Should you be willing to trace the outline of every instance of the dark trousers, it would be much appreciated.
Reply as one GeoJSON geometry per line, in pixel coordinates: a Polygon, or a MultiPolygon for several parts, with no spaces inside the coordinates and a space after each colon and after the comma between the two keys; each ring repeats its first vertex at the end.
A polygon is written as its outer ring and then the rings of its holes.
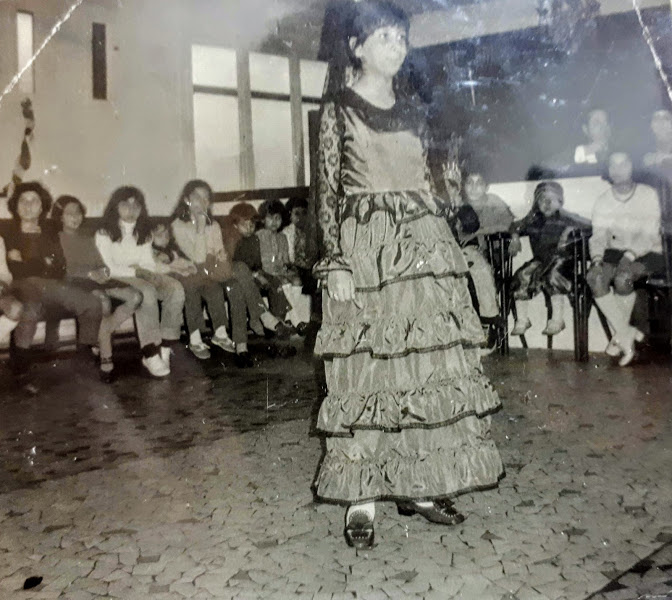
{"type": "Polygon", "coordinates": [[[220,284],[201,273],[187,276],[171,275],[183,285],[185,293],[185,301],[184,305],[187,329],[189,333],[206,328],[203,315],[203,302],[205,302],[212,321],[213,331],[227,324],[226,302],[223,289],[220,284]]]}
{"type": "Polygon", "coordinates": [[[26,349],[31,346],[38,324],[42,320],[51,312],[65,312],[73,315],[77,318],[79,340],[80,344],[97,345],[102,315],[102,306],[100,300],[93,294],[63,280],[47,279],[36,277],[31,277],[21,280],[15,281],[12,287],[17,297],[24,304],[24,310],[20,321],[14,332],[15,343],[18,348],[26,349]]]}

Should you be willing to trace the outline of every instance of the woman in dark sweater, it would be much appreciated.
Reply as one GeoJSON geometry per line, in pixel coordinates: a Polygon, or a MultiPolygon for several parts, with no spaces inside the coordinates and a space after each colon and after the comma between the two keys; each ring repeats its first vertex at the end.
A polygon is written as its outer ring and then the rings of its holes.
{"type": "Polygon", "coordinates": [[[7,252],[7,263],[14,280],[13,287],[19,300],[24,303],[24,313],[15,331],[16,351],[14,365],[20,372],[25,366],[25,353],[30,347],[39,321],[44,319],[46,312],[54,309],[73,314],[78,320],[79,344],[86,346],[97,346],[102,313],[102,307],[99,300],[86,291],[64,280],[65,263],[58,237],[46,221],[46,217],[52,202],[51,195],[42,185],[36,182],[19,183],[8,201],[8,209],[13,218],[13,225],[5,240],[7,252]]]}

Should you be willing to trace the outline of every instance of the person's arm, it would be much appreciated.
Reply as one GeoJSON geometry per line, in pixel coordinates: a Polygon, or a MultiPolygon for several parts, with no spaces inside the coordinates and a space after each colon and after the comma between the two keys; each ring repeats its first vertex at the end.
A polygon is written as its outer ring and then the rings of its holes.
{"type": "Polygon", "coordinates": [[[113,243],[110,237],[105,233],[100,231],[95,234],[95,244],[103,261],[110,271],[110,277],[136,277],[135,266],[120,263],[115,259],[113,243]]]}
{"type": "Polygon", "coordinates": [[[154,257],[151,240],[150,242],[149,240],[143,244],[138,244],[136,247],[136,260],[135,264],[142,269],[155,273],[167,274],[173,270],[170,264],[164,264],[156,261],[154,257]]]}
{"type": "Polygon", "coordinates": [[[334,101],[325,104],[322,110],[318,143],[317,172],[317,223],[321,246],[321,258],[312,269],[316,277],[326,277],[330,271],[352,271],[348,258],[343,255],[340,237],[341,215],[340,181],[341,173],[341,156],[343,145],[343,128],[337,114],[338,108],[334,101]]]}
{"type": "Polygon", "coordinates": [[[2,237],[0,237],[0,284],[4,284],[9,285],[12,281],[12,275],[9,269],[7,264],[6,249],[4,241],[2,237]]]}
{"type": "Polygon", "coordinates": [[[200,235],[191,224],[178,219],[172,222],[172,230],[174,239],[181,252],[189,259],[195,262],[204,262],[207,251],[207,243],[205,230],[200,235]]]}
{"type": "Polygon", "coordinates": [[[45,275],[50,278],[59,279],[64,278],[66,271],[66,266],[65,259],[59,239],[56,235],[51,235],[43,233],[44,254],[45,268],[45,275]]]}
{"type": "Polygon", "coordinates": [[[606,250],[608,246],[608,242],[610,235],[610,225],[606,212],[602,206],[602,202],[598,199],[593,209],[592,218],[592,235],[589,242],[589,250],[592,264],[598,264],[602,262],[606,250]]]}

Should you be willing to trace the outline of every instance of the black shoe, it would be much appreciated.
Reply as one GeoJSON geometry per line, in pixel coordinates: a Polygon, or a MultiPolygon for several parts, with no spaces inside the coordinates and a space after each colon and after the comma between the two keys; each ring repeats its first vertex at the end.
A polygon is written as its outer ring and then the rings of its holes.
{"type": "Polygon", "coordinates": [[[276,338],[280,340],[286,340],[291,336],[294,331],[292,327],[288,325],[281,321],[280,321],[276,327],[274,331],[276,338]]]}
{"type": "Polygon", "coordinates": [[[236,353],[234,356],[234,363],[236,367],[241,369],[254,367],[255,365],[254,361],[249,352],[244,352],[240,353],[236,353]]]}
{"type": "Polygon", "coordinates": [[[350,515],[344,530],[344,535],[348,546],[361,550],[371,549],[373,547],[375,535],[373,521],[367,512],[361,510],[359,511],[353,511],[350,515]]]}
{"type": "Polygon", "coordinates": [[[457,512],[450,501],[446,500],[439,500],[433,502],[431,507],[422,507],[413,502],[397,503],[398,513],[403,516],[411,516],[418,513],[430,522],[445,525],[456,525],[461,523],[466,519],[461,513],[457,512]]]}

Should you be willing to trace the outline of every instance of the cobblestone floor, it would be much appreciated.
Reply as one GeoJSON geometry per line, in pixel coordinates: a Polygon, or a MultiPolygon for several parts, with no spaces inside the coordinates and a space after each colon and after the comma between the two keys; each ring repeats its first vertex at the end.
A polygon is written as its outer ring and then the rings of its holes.
{"type": "Polygon", "coordinates": [[[663,598],[672,587],[672,477],[672,371],[661,364],[619,370],[600,358],[581,366],[569,354],[537,352],[488,359],[486,367],[503,399],[504,409],[494,417],[494,430],[508,472],[498,489],[459,498],[458,506],[469,518],[454,529],[431,525],[419,517],[403,518],[388,504],[380,505],[376,526],[377,547],[361,554],[344,545],[342,508],[314,503],[310,485],[321,455],[321,441],[312,428],[320,383],[309,355],[265,361],[254,372],[223,368],[219,362],[197,363],[179,351],[170,381],[150,381],[129,366],[127,376],[111,387],[95,382],[93,368],[70,359],[35,366],[42,393],[32,398],[9,390],[7,376],[0,371],[0,598],[91,600],[101,598],[169,600],[255,598],[375,599],[404,598],[498,600],[663,598]],[[22,589],[29,576],[43,578],[30,591],[22,589]]]}

